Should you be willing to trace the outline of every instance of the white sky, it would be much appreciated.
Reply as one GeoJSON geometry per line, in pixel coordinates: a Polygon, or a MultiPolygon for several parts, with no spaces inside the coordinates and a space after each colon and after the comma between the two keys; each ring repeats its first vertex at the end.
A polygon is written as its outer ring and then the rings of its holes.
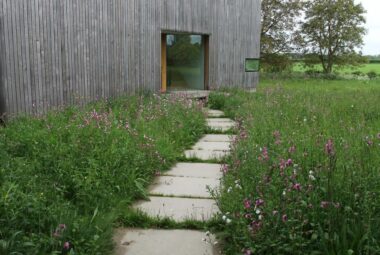
{"type": "Polygon", "coordinates": [[[364,46],[362,50],[364,55],[380,55],[380,0],[354,0],[361,3],[367,11],[366,17],[367,21],[366,23],[367,33],[364,39],[364,46]]]}

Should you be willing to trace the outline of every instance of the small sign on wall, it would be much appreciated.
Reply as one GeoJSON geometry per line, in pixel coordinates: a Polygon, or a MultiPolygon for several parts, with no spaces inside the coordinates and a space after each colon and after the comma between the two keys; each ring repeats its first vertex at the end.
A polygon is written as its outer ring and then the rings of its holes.
{"type": "Polygon", "coordinates": [[[259,72],[260,67],[260,63],[259,59],[253,58],[246,58],[245,61],[245,72],[259,72]]]}

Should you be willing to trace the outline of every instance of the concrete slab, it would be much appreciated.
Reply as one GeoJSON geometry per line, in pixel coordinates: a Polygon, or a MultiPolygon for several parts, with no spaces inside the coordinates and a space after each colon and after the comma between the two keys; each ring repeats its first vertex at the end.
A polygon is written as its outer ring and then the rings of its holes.
{"type": "Polygon", "coordinates": [[[219,248],[214,246],[215,237],[211,235],[207,236],[205,232],[190,230],[156,230],[150,229],[146,230],[138,229],[117,229],[114,238],[116,245],[116,255],[196,255],[215,255],[220,254],[219,248]]]}
{"type": "Polygon", "coordinates": [[[222,177],[222,173],[221,171],[222,165],[218,164],[198,163],[178,163],[169,171],[162,174],[164,176],[188,177],[203,178],[211,178],[218,179],[222,177]]]}
{"type": "Polygon", "coordinates": [[[208,109],[207,111],[207,115],[210,117],[223,117],[225,115],[223,111],[218,110],[214,110],[208,109]]]}
{"type": "Polygon", "coordinates": [[[207,123],[208,127],[209,127],[214,130],[225,131],[227,131],[235,127],[236,125],[237,124],[233,121],[229,119],[223,119],[217,118],[219,119],[207,119],[207,123]]]}
{"type": "Polygon", "coordinates": [[[218,123],[231,123],[235,124],[235,121],[232,120],[228,118],[207,118],[207,120],[206,118],[207,122],[218,123]]]}
{"type": "Polygon", "coordinates": [[[225,151],[221,151],[203,150],[186,150],[185,153],[186,158],[190,159],[194,158],[202,160],[221,160],[228,155],[229,155],[229,152],[225,151]]]}
{"type": "Polygon", "coordinates": [[[195,99],[206,98],[209,96],[210,92],[211,91],[201,90],[173,90],[168,92],[168,95],[175,97],[184,97],[190,99],[195,99]]]}
{"type": "Polygon", "coordinates": [[[216,134],[210,134],[203,136],[200,140],[200,142],[232,142],[236,137],[236,135],[232,135],[216,134]]]}
{"type": "Polygon", "coordinates": [[[182,222],[186,220],[186,219],[202,221],[206,221],[210,219],[219,212],[218,208],[215,201],[211,199],[178,198],[174,197],[157,197],[151,196],[149,201],[141,201],[135,204],[133,207],[142,211],[146,213],[152,217],[157,217],[163,218],[167,217],[172,219],[178,222],[182,222]]]}
{"type": "Polygon", "coordinates": [[[158,195],[167,196],[184,197],[207,198],[211,198],[209,191],[207,187],[214,189],[218,187],[220,183],[219,179],[213,178],[203,178],[183,177],[159,176],[154,182],[149,192],[150,195],[158,195]]]}
{"type": "Polygon", "coordinates": [[[207,142],[199,141],[191,148],[194,150],[205,150],[222,151],[229,151],[230,149],[230,142],[207,142]]]}

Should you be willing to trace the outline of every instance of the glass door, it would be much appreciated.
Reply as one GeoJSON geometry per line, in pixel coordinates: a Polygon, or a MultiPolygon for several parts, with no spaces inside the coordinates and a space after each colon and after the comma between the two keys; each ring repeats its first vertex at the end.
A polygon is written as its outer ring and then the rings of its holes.
{"type": "Polygon", "coordinates": [[[205,90],[205,39],[203,35],[187,34],[165,34],[165,49],[162,57],[166,56],[166,60],[162,60],[163,64],[166,64],[166,68],[162,68],[164,73],[166,71],[166,77],[163,73],[163,82],[166,82],[166,89],[171,91],[180,90],[205,90]]]}

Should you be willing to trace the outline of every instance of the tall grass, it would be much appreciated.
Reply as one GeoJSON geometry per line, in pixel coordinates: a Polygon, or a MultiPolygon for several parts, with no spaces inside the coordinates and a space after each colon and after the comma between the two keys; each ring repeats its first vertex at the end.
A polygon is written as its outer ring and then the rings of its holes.
{"type": "Polygon", "coordinates": [[[0,254],[112,254],[112,234],[113,224],[119,215],[124,214],[133,200],[146,197],[145,188],[156,174],[169,168],[181,154],[183,150],[195,141],[204,132],[204,117],[198,105],[181,98],[161,98],[153,96],[143,97],[136,96],[98,102],[82,110],[73,107],[61,112],[52,112],[44,117],[21,117],[8,123],[5,128],[0,128],[0,254]]]}
{"type": "Polygon", "coordinates": [[[283,82],[266,80],[256,94],[237,91],[229,91],[229,95],[212,93],[209,104],[218,106],[239,121],[239,133],[224,179],[224,184],[219,197],[219,202],[226,224],[224,228],[225,249],[227,254],[380,254],[380,87],[374,83],[361,83],[344,86],[343,81],[300,81],[292,80],[283,82]]]}

